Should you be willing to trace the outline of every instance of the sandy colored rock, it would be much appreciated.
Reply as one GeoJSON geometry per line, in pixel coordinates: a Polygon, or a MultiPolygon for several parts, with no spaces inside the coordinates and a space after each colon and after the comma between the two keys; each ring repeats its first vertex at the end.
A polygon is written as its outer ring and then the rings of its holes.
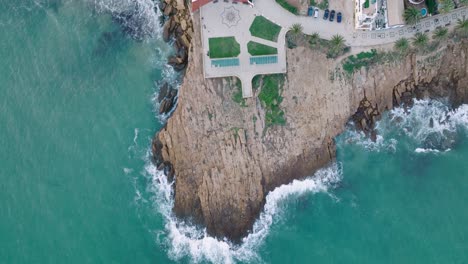
{"type": "Polygon", "coordinates": [[[192,49],[183,85],[179,89],[178,106],[166,126],[158,133],[153,149],[155,156],[171,163],[175,172],[175,200],[174,211],[178,217],[186,217],[206,226],[209,233],[219,237],[227,237],[236,241],[247,234],[265,202],[265,196],[277,186],[312,175],[314,171],[330,163],[335,156],[334,137],[343,131],[348,120],[357,110],[363,98],[367,98],[369,106],[377,106],[377,114],[394,107],[394,100],[408,90],[415,96],[447,96],[455,103],[468,102],[468,86],[466,52],[468,45],[449,46],[438,51],[440,58],[434,61],[423,57],[410,56],[394,65],[374,65],[369,71],[364,69],[350,78],[341,73],[329,78],[338,65],[336,61],[326,59],[325,55],[303,47],[287,51],[288,78],[283,88],[281,108],[285,111],[286,125],[268,128],[264,134],[264,112],[257,97],[246,99],[246,107],[242,107],[231,99],[236,79],[204,79],[202,69],[202,54],[198,13],[193,18],[195,33],[192,40],[192,49]]]}

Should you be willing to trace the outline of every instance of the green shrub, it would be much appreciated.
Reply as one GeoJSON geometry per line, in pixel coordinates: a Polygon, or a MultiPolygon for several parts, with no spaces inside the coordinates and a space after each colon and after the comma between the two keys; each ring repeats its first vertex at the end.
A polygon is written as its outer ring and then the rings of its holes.
{"type": "Polygon", "coordinates": [[[246,107],[246,101],[243,97],[242,92],[242,85],[240,81],[241,80],[237,80],[237,81],[235,84],[235,90],[232,96],[232,100],[237,103],[240,104],[241,107],[246,107]]]}
{"type": "Polygon", "coordinates": [[[276,48],[259,43],[251,41],[249,41],[247,45],[249,54],[253,56],[270,55],[277,54],[277,48],[276,48]]]}
{"type": "Polygon", "coordinates": [[[356,55],[352,55],[347,58],[343,64],[343,68],[347,73],[351,74],[360,69],[363,67],[368,66],[376,61],[377,56],[377,52],[374,48],[369,52],[362,52],[356,55]]]}
{"type": "Polygon", "coordinates": [[[437,12],[437,8],[438,4],[437,4],[436,0],[426,0],[425,2],[428,9],[428,13],[431,14],[435,14],[437,12]]]}
{"type": "Polygon", "coordinates": [[[281,95],[282,89],[283,83],[284,85],[285,75],[283,74],[276,74],[272,75],[267,75],[263,76],[263,81],[261,90],[259,96],[258,96],[265,110],[265,126],[269,127],[273,125],[283,125],[287,122],[284,117],[284,111],[280,109],[280,105],[283,99],[281,95]]]}

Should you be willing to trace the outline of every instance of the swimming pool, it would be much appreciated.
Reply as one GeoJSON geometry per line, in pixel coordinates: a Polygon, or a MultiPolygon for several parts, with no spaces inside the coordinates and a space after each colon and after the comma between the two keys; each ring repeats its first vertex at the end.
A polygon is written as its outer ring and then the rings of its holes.
{"type": "Polygon", "coordinates": [[[421,11],[422,18],[423,17],[425,17],[426,16],[428,12],[426,8],[422,8],[421,11]]]}

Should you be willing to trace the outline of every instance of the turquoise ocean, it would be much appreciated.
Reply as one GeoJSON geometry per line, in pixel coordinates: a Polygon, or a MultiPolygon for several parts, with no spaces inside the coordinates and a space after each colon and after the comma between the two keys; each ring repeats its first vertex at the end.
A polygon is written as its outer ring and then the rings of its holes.
{"type": "Polygon", "coordinates": [[[0,0],[0,263],[303,263],[468,263],[468,105],[452,109],[443,101],[415,101],[412,108],[398,108],[385,114],[378,124],[379,137],[375,143],[350,128],[337,138],[338,154],[336,163],[322,169],[309,178],[279,187],[268,195],[266,204],[250,235],[239,246],[207,236],[203,229],[180,222],[172,216],[172,185],[149,161],[151,137],[164,125],[165,117],[158,116],[154,99],[158,93],[157,82],[167,80],[176,85],[179,78],[166,64],[166,58],[173,49],[161,40],[161,28],[151,0],[0,0]]]}

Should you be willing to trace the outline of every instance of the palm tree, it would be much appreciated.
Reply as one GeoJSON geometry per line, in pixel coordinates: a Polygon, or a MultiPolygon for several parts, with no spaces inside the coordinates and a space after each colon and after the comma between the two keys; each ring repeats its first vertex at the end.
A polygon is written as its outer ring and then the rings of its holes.
{"type": "Polygon", "coordinates": [[[440,0],[440,11],[443,13],[448,13],[452,11],[455,7],[454,1],[452,0],[440,0]]]}
{"type": "Polygon", "coordinates": [[[446,28],[438,27],[434,32],[432,37],[434,40],[441,41],[447,38],[448,36],[448,29],[446,28]]]}
{"type": "Polygon", "coordinates": [[[455,28],[458,33],[463,36],[468,36],[468,20],[464,19],[458,19],[457,23],[456,28],[455,28]]]}
{"type": "Polygon", "coordinates": [[[343,36],[337,34],[332,37],[329,43],[330,43],[329,55],[332,57],[334,57],[340,54],[340,53],[343,49],[345,46],[345,40],[343,36]]]}
{"type": "Polygon", "coordinates": [[[320,37],[321,36],[317,33],[313,33],[313,34],[309,36],[309,42],[311,46],[314,46],[318,44],[320,37]]]}
{"type": "Polygon", "coordinates": [[[427,35],[427,34],[419,32],[415,34],[412,41],[413,46],[417,48],[422,49],[426,47],[428,45],[429,39],[427,35]]]}
{"type": "Polygon", "coordinates": [[[417,9],[414,7],[408,7],[404,12],[404,19],[406,23],[411,25],[414,24],[418,23],[422,17],[421,12],[417,9]]]}
{"type": "Polygon", "coordinates": [[[409,43],[408,39],[404,38],[400,38],[395,42],[394,49],[401,53],[406,53],[409,49],[410,46],[409,43]]]}
{"type": "Polygon", "coordinates": [[[294,24],[290,27],[290,29],[291,33],[295,36],[298,36],[302,34],[303,30],[303,26],[301,24],[297,23],[296,23],[294,24]]]}

